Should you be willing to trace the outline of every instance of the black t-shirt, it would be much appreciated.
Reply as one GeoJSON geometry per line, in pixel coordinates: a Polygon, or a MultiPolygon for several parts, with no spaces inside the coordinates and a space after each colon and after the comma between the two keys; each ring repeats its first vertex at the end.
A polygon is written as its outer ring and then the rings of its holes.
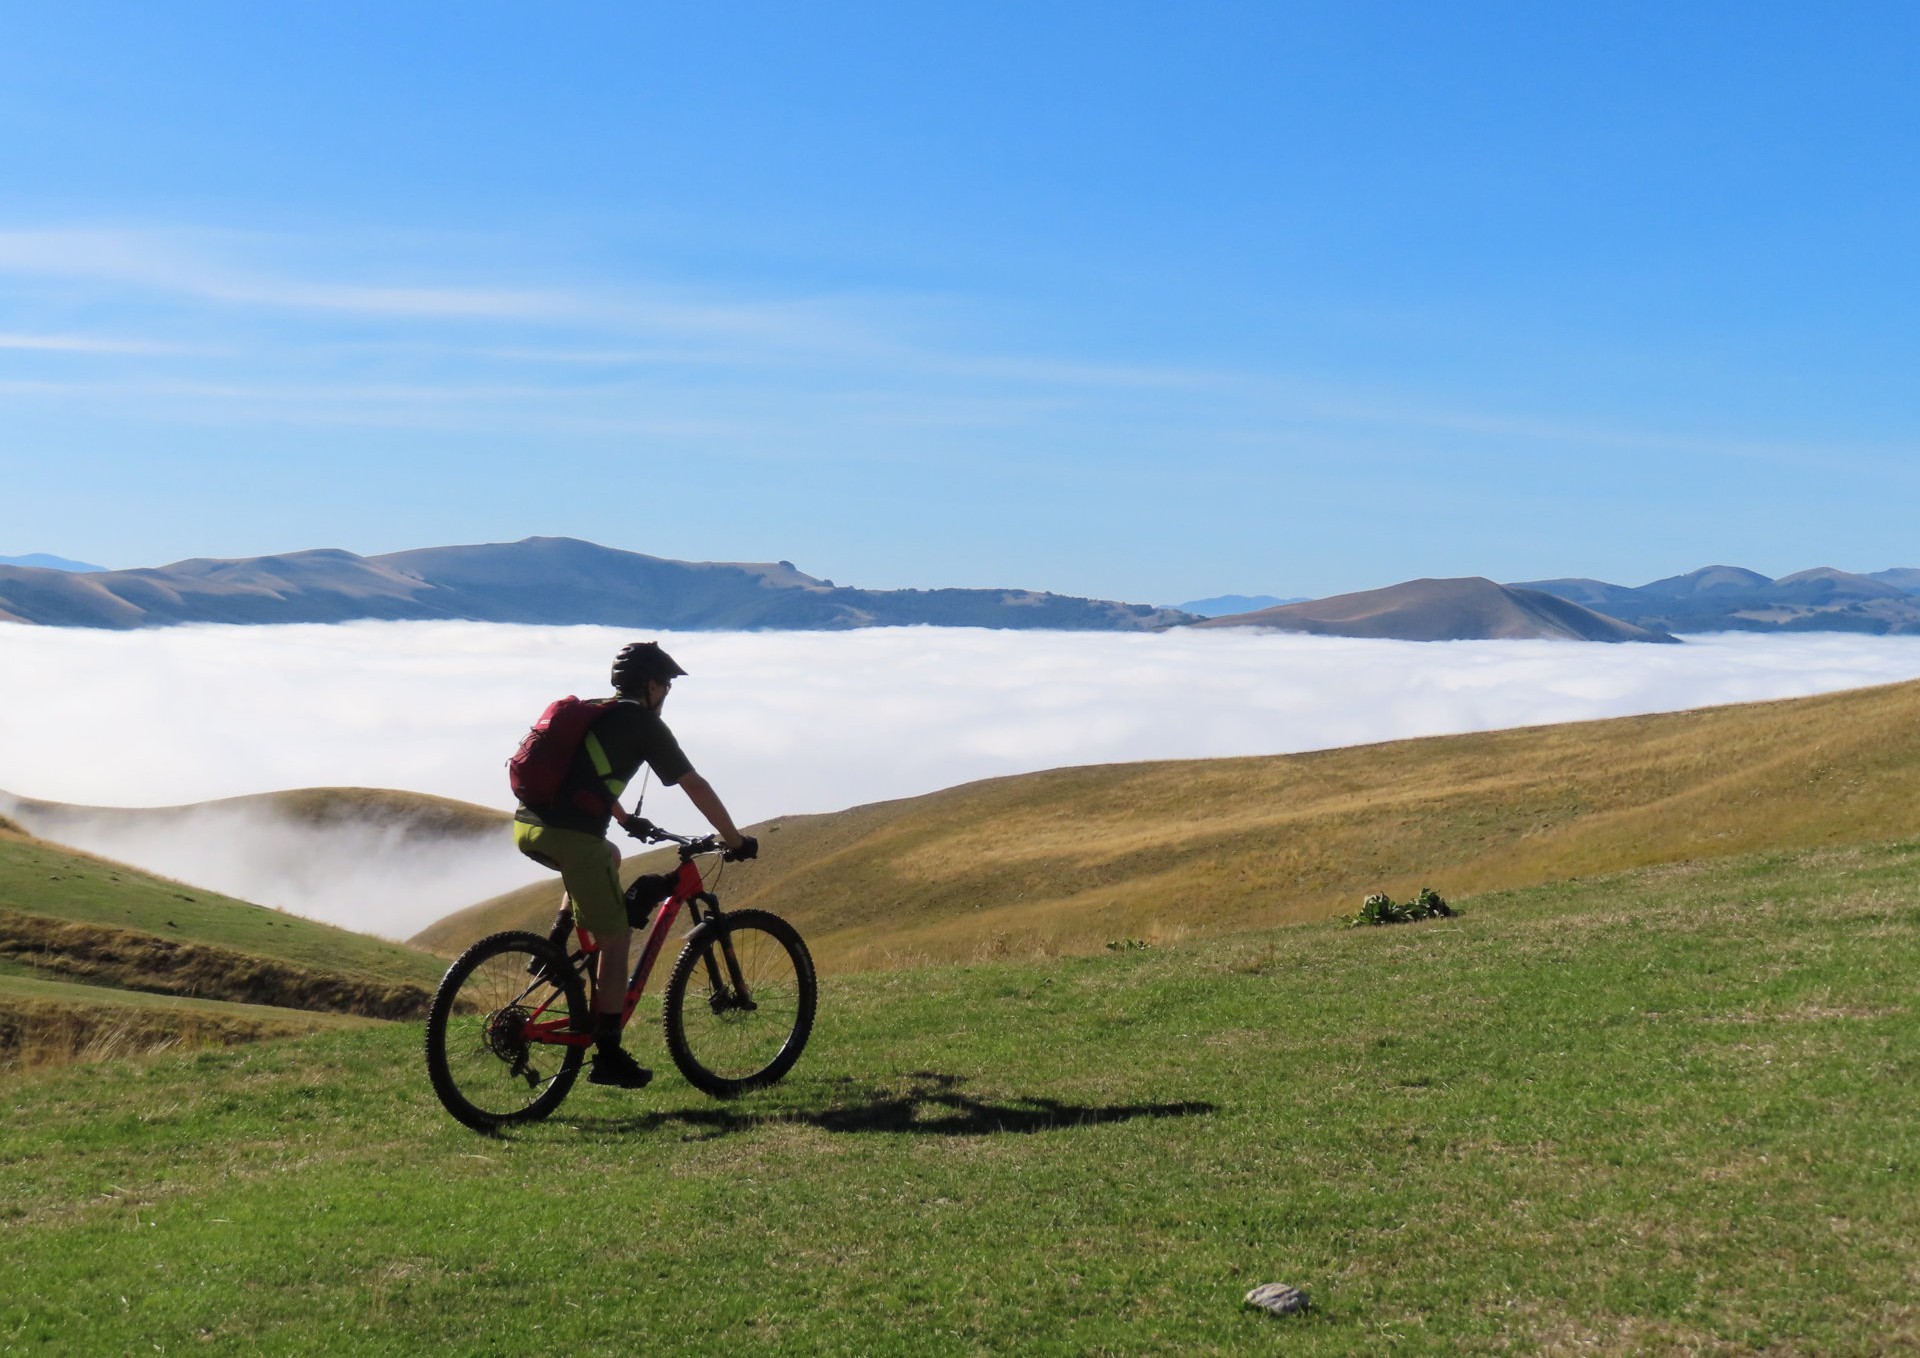
{"type": "MultiPolygon", "coordinates": [[[[636,701],[621,700],[596,719],[589,730],[599,740],[611,766],[611,777],[622,783],[630,780],[644,761],[663,786],[674,786],[693,769],[674,736],[657,713],[636,701]]],[[[554,804],[536,810],[521,806],[515,819],[535,825],[576,830],[604,836],[611,819],[611,794],[604,779],[598,773],[584,744],[576,753],[554,804]]]]}

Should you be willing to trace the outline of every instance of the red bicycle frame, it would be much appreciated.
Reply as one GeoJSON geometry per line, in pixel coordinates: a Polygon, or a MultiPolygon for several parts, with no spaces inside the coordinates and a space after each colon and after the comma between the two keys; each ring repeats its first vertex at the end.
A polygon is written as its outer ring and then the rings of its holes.
{"type": "MultiPolygon", "coordinates": [[[[719,902],[708,893],[693,855],[698,843],[684,843],[673,889],[657,907],[640,956],[629,979],[621,1021],[623,1027],[629,1022],[666,940],[683,907],[703,899],[717,913],[719,902]]],[[[593,1045],[594,1033],[575,1028],[573,1018],[543,1019],[543,1015],[564,996],[559,989],[530,1016],[522,1031],[527,1042],[580,1047],[593,1045]]],[[[583,954],[589,958],[597,956],[600,945],[580,923],[576,915],[573,932],[583,954]]],[[[722,949],[735,976],[740,972],[733,958],[731,939],[723,935],[722,949]]],[[[693,909],[697,923],[699,919],[697,904],[693,909]]],[[[744,993],[744,983],[737,988],[744,993]]]]}

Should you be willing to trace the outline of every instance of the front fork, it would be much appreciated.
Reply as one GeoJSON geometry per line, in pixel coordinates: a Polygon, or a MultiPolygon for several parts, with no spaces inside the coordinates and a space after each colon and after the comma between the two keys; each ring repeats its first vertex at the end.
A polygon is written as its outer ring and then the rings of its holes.
{"type": "MultiPolygon", "coordinates": [[[[745,974],[736,955],[731,931],[722,927],[719,931],[720,946],[718,958],[714,949],[704,949],[700,958],[706,970],[710,988],[710,1004],[716,1014],[729,1009],[752,1010],[756,1007],[750,993],[745,974]],[[721,962],[726,968],[722,975],[721,962]]],[[[725,917],[716,899],[709,893],[701,892],[689,904],[695,923],[723,921],[725,917]],[[699,907],[703,900],[706,908],[703,916],[699,907]]]]}

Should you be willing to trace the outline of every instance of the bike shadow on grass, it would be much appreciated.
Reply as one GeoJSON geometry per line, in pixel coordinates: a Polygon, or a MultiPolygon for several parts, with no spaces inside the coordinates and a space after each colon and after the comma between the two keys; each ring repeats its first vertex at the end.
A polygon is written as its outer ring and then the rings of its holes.
{"type": "Polygon", "coordinates": [[[681,1128],[688,1139],[703,1140],[775,1125],[802,1125],[836,1133],[907,1134],[950,1137],[1037,1133],[1129,1121],[1206,1115],[1219,1111],[1213,1103],[1198,1101],[1160,1103],[1082,1104],[1038,1096],[1014,1096],[992,1101],[965,1092],[965,1077],[933,1071],[907,1072],[905,1089],[867,1085],[848,1077],[794,1081],[738,1103],[652,1111],[621,1117],[560,1118],[583,1131],[629,1134],[681,1128]]]}

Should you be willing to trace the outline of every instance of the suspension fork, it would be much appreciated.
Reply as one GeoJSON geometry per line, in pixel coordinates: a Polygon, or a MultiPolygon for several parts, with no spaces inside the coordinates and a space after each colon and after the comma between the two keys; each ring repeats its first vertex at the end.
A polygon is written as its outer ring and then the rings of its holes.
{"type": "Polygon", "coordinates": [[[689,910],[696,923],[712,923],[718,926],[721,957],[724,961],[727,975],[723,976],[713,949],[703,950],[702,958],[713,994],[727,996],[740,1005],[750,1007],[751,999],[744,973],[734,949],[731,933],[725,926],[725,915],[712,893],[702,892],[690,899],[689,910]]]}

